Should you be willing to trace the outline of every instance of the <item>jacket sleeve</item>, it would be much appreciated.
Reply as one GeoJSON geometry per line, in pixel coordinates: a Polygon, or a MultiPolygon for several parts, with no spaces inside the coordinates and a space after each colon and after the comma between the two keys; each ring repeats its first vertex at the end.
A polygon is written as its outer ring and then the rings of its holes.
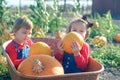
{"type": "Polygon", "coordinates": [[[33,43],[31,39],[28,40],[28,45],[31,47],[33,43]]]}
{"type": "Polygon", "coordinates": [[[77,67],[83,70],[85,70],[87,67],[89,57],[90,51],[90,46],[86,43],[85,43],[82,48],[80,52],[80,55],[76,56],[75,57],[75,61],[77,65],[77,67]]]}
{"type": "Polygon", "coordinates": [[[23,59],[17,59],[17,54],[15,49],[14,46],[10,45],[9,44],[6,48],[6,51],[8,54],[15,67],[17,68],[21,61],[23,61],[23,59]]]}

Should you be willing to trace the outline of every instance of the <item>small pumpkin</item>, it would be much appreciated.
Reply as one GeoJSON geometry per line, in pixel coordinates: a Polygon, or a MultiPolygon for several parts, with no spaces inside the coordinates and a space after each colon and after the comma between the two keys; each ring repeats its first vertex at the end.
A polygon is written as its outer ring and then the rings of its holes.
{"type": "Polygon", "coordinates": [[[65,32],[61,31],[58,31],[55,36],[55,39],[60,40],[65,36],[65,32]]]}
{"type": "MultiPolygon", "coordinates": [[[[0,57],[0,66],[3,67],[4,67],[4,69],[8,68],[7,61],[6,57],[2,55],[0,57]]],[[[0,69],[1,72],[4,72],[2,71],[4,70],[0,69]]]]}
{"type": "Polygon", "coordinates": [[[59,31],[58,31],[55,36],[55,39],[60,40],[62,39],[59,31]]]}
{"type": "Polygon", "coordinates": [[[30,49],[30,56],[33,55],[38,55],[43,54],[48,55],[52,55],[52,51],[49,45],[44,42],[36,42],[35,44],[34,42],[30,49]]]}
{"type": "Polygon", "coordinates": [[[93,23],[93,28],[98,28],[99,27],[99,23],[97,21],[93,23]]]}
{"type": "Polygon", "coordinates": [[[70,54],[72,54],[72,52],[71,45],[73,41],[77,41],[80,46],[82,46],[84,42],[83,38],[79,33],[75,32],[69,32],[69,33],[65,35],[62,41],[64,46],[63,45],[64,50],[70,54]]]}
{"type": "Polygon", "coordinates": [[[39,38],[41,37],[45,37],[45,33],[44,32],[40,27],[41,26],[36,26],[35,29],[36,32],[35,33],[33,36],[39,38]]]}
{"type": "Polygon", "coordinates": [[[0,64],[4,63],[7,64],[7,62],[6,57],[2,56],[0,56],[0,64]]]}
{"type": "Polygon", "coordinates": [[[120,33],[119,33],[115,35],[114,39],[116,42],[120,42],[120,33]]]}
{"type": "Polygon", "coordinates": [[[35,56],[31,56],[25,59],[25,60],[21,62],[17,69],[18,71],[25,75],[32,76],[46,76],[59,75],[64,74],[64,71],[62,66],[60,62],[53,57],[52,57],[48,55],[33,55],[35,56]]]}
{"type": "Polygon", "coordinates": [[[101,45],[101,47],[107,44],[107,38],[103,36],[95,36],[92,41],[93,45],[94,43],[95,45],[100,47],[101,45]]]}

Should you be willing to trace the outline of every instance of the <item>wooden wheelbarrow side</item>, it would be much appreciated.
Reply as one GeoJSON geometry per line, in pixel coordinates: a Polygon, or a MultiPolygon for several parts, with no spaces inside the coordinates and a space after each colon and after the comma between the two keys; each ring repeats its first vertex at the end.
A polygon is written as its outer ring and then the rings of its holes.
{"type": "MultiPolygon", "coordinates": [[[[10,72],[11,79],[14,80],[99,80],[99,75],[103,70],[104,72],[104,66],[99,63],[92,58],[90,56],[89,61],[88,67],[86,71],[87,72],[78,73],[66,74],[62,75],[50,76],[37,76],[39,77],[32,76],[28,76],[24,75],[17,71],[8,55],[5,51],[6,45],[11,41],[7,41],[2,45],[3,47],[4,54],[7,60],[8,64],[8,68],[10,72]]],[[[56,45],[58,41],[54,39],[46,38],[33,38],[33,40],[32,38],[33,42],[43,41],[47,43],[47,44],[51,46],[55,53],[57,50],[58,50],[56,46],[56,45]]]]}

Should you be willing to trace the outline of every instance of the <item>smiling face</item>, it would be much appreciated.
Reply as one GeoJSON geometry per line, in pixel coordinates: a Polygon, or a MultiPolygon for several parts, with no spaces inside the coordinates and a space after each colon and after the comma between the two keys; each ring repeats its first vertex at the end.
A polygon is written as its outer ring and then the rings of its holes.
{"type": "Polygon", "coordinates": [[[86,24],[85,24],[81,22],[76,22],[78,23],[73,23],[71,26],[71,27],[70,31],[74,31],[80,33],[78,34],[82,34],[80,35],[85,39],[86,34],[87,30],[86,24]]]}
{"type": "Polygon", "coordinates": [[[20,44],[23,43],[27,40],[31,38],[32,29],[27,29],[22,27],[18,30],[14,30],[15,41],[20,44]]]}

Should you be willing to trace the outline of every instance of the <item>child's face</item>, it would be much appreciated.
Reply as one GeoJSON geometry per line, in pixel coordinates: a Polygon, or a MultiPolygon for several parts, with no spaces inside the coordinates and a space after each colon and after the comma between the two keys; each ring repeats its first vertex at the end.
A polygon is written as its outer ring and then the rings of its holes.
{"type": "Polygon", "coordinates": [[[86,24],[85,24],[81,22],[77,23],[73,23],[71,27],[71,31],[74,31],[80,33],[78,34],[82,34],[80,35],[85,39],[86,32],[87,28],[86,30],[86,24]]]}
{"type": "Polygon", "coordinates": [[[15,33],[15,40],[20,43],[24,43],[25,41],[31,37],[32,29],[26,30],[28,29],[22,28],[21,28],[17,31],[15,31],[14,35],[15,33]]]}

